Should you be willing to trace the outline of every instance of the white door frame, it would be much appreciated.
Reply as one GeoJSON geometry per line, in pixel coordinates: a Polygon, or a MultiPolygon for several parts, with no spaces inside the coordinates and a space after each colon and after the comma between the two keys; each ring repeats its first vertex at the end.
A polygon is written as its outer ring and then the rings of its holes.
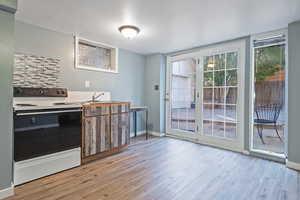
{"type": "MultiPolygon", "coordinates": [[[[278,30],[272,31],[253,35],[251,36],[250,55],[250,88],[249,99],[250,97],[249,106],[249,148],[250,152],[253,152],[267,155],[267,156],[283,158],[285,159],[287,157],[288,147],[288,29],[280,29],[278,30]],[[284,155],[273,152],[270,152],[253,148],[253,136],[254,130],[253,132],[254,111],[253,113],[254,107],[254,103],[255,99],[254,95],[255,91],[254,82],[254,74],[255,76],[254,69],[254,49],[255,49],[253,45],[254,41],[254,40],[267,38],[276,36],[282,34],[284,34],[286,38],[285,45],[285,112],[286,116],[285,121],[286,119],[285,126],[285,140],[284,138],[285,151],[284,155]]],[[[270,46],[277,45],[278,44],[274,44],[270,46]]]]}
{"type": "Polygon", "coordinates": [[[167,135],[174,136],[200,143],[218,147],[231,150],[240,152],[244,152],[245,147],[244,142],[244,94],[245,82],[244,73],[245,67],[246,41],[243,39],[234,41],[202,48],[194,52],[173,56],[167,56],[167,65],[166,100],[166,131],[167,135]],[[237,129],[238,137],[238,141],[233,141],[225,138],[220,139],[210,136],[205,136],[202,132],[202,103],[201,105],[202,97],[202,69],[203,57],[208,55],[221,53],[222,52],[229,52],[232,51],[238,51],[239,53],[238,66],[239,64],[238,73],[238,101],[237,108],[238,116],[237,114],[238,125],[237,129]],[[172,62],[178,60],[186,59],[187,58],[194,58],[198,60],[196,68],[196,82],[197,80],[196,88],[198,96],[196,102],[196,124],[199,126],[196,130],[195,134],[188,133],[181,131],[181,133],[177,131],[175,132],[171,129],[170,124],[169,117],[171,113],[170,106],[170,94],[169,94],[171,86],[171,72],[172,62]]]}

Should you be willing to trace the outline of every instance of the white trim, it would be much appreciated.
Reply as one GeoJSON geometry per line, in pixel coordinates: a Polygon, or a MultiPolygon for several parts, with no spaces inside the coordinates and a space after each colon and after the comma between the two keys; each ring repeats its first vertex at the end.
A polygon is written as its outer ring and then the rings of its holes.
{"type": "MultiPolygon", "coordinates": [[[[158,137],[164,137],[166,134],[162,132],[148,131],[148,134],[151,135],[158,137]]],[[[139,131],[137,132],[137,136],[140,136],[146,134],[146,130],[142,130],[144,131],[139,131]]],[[[131,138],[135,137],[134,136],[134,132],[131,132],[130,135],[131,138]]]]}
{"type": "Polygon", "coordinates": [[[294,169],[300,171],[300,163],[292,162],[288,160],[286,160],[286,166],[289,168],[294,169]]]}
{"type": "Polygon", "coordinates": [[[13,196],[14,194],[14,185],[11,185],[10,187],[0,190],[0,199],[2,199],[6,198],[10,196],[13,196]]]}
{"type": "Polygon", "coordinates": [[[276,157],[283,159],[287,159],[286,158],[284,154],[280,154],[275,152],[271,152],[257,149],[252,149],[251,152],[265,155],[276,157]]]}
{"type": "Polygon", "coordinates": [[[246,155],[250,155],[250,152],[248,150],[244,150],[243,149],[242,154],[246,155]]]}
{"type": "Polygon", "coordinates": [[[166,134],[162,132],[149,131],[149,134],[153,136],[160,137],[164,137],[166,134]]]}
{"type": "Polygon", "coordinates": [[[76,65],[76,69],[78,69],[90,71],[97,71],[102,72],[113,73],[117,74],[120,73],[116,70],[109,70],[98,68],[96,68],[84,65],[76,65]]]}
{"type": "Polygon", "coordinates": [[[119,50],[117,47],[103,43],[98,42],[89,40],[87,39],[76,36],[74,36],[75,45],[74,46],[74,53],[75,65],[75,69],[78,69],[92,71],[104,72],[111,73],[119,73],[118,68],[119,67],[118,64],[119,50]],[[79,41],[85,42],[85,43],[104,48],[112,50],[111,51],[111,64],[113,68],[114,66],[114,70],[101,69],[89,66],[83,65],[79,65],[78,58],[78,45],[79,41]]]}
{"type": "Polygon", "coordinates": [[[279,45],[286,44],[286,41],[282,42],[274,43],[271,44],[258,46],[256,47],[252,47],[255,49],[269,47],[275,46],[279,45]]]}
{"type": "Polygon", "coordinates": [[[263,154],[269,156],[273,156],[281,158],[285,158],[287,156],[288,136],[288,31],[285,27],[285,29],[283,29],[252,35],[250,41],[250,78],[249,99],[250,99],[249,104],[249,146],[250,152],[254,152],[263,154]],[[254,95],[254,77],[255,73],[254,72],[254,51],[256,47],[253,46],[253,44],[254,40],[261,39],[274,36],[280,34],[284,34],[286,38],[285,45],[285,65],[285,115],[286,119],[285,126],[285,139],[284,143],[285,147],[285,154],[271,153],[270,152],[257,149],[254,149],[253,144],[253,131],[254,133],[253,126],[254,115],[253,113],[254,107],[254,103],[255,99],[253,93],[254,95]]]}

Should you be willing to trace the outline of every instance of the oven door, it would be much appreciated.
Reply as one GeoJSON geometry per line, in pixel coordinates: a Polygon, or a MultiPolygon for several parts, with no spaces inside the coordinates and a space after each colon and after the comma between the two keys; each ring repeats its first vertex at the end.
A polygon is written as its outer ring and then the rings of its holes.
{"type": "Polygon", "coordinates": [[[81,139],[81,110],[76,108],[72,109],[66,109],[62,110],[58,109],[44,110],[18,111],[14,112],[14,161],[20,161],[29,159],[54,153],[71,149],[80,147],[81,139]]]}

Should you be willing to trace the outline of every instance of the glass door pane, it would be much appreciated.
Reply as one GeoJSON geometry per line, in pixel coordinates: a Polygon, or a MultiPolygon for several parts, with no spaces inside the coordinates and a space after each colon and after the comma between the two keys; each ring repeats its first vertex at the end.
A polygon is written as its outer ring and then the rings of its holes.
{"type": "Polygon", "coordinates": [[[253,149],[282,154],[284,154],[285,121],[286,112],[285,111],[285,44],[275,44],[261,47],[258,46],[254,48],[254,95],[255,95],[253,111],[253,135],[252,139],[253,149]]]}
{"type": "Polygon", "coordinates": [[[210,136],[218,138],[228,139],[233,140],[237,138],[237,111],[238,71],[238,52],[226,52],[228,53],[217,54],[210,56],[204,56],[203,75],[203,83],[202,94],[203,100],[202,105],[203,109],[202,126],[202,131],[205,136],[210,136]]]}
{"type": "Polygon", "coordinates": [[[171,129],[187,131],[193,133],[195,132],[195,117],[196,89],[196,59],[185,59],[178,61],[172,62],[171,67],[172,72],[171,73],[171,129]]]}

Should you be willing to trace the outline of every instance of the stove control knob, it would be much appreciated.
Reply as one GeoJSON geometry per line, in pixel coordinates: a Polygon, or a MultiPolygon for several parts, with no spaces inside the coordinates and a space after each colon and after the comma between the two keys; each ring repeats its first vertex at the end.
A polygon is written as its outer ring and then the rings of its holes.
{"type": "Polygon", "coordinates": [[[17,88],[15,91],[16,94],[21,94],[22,93],[22,89],[21,88],[17,88]]]}
{"type": "Polygon", "coordinates": [[[16,96],[22,96],[23,90],[20,88],[15,88],[14,91],[14,96],[18,97],[16,96]]]}
{"type": "Polygon", "coordinates": [[[40,93],[41,95],[45,93],[44,92],[43,90],[40,90],[40,93]]]}

